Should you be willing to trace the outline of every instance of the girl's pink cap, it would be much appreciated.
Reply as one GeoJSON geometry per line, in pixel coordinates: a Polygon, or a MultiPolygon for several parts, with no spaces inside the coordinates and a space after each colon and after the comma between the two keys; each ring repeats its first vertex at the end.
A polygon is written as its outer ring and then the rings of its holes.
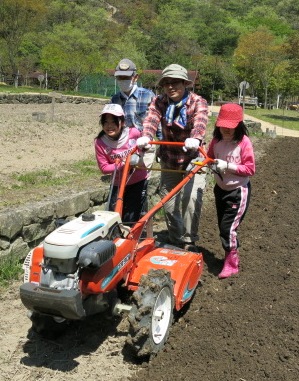
{"type": "Polygon", "coordinates": [[[219,114],[215,124],[217,128],[218,127],[231,128],[236,128],[239,123],[239,122],[243,121],[243,109],[240,105],[233,103],[228,103],[221,106],[219,114]]]}

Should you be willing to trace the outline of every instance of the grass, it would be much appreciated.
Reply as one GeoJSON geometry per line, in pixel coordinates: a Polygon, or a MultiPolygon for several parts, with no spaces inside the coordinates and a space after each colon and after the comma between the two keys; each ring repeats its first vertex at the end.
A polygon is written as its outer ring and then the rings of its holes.
{"type": "Polygon", "coordinates": [[[20,175],[18,174],[12,174],[11,177],[14,181],[16,183],[11,186],[15,189],[38,187],[58,185],[67,184],[74,180],[74,178],[82,178],[91,177],[95,176],[99,174],[99,170],[95,160],[82,160],[65,166],[63,171],[58,172],[50,169],[45,169],[37,171],[28,172],[20,175]]]}
{"type": "Polygon", "coordinates": [[[44,184],[47,185],[56,185],[54,184],[53,183],[53,174],[51,170],[40,170],[42,171],[38,171],[28,172],[20,175],[16,174],[12,174],[12,178],[17,181],[17,184],[13,184],[12,187],[16,189],[29,186],[31,187],[35,185],[36,186],[44,184]]]}
{"type": "Polygon", "coordinates": [[[20,174],[18,173],[13,173],[7,176],[5,181],[0,182],[0,207],[6,207],[19,204],[23,202],[27,202],[32,199],[32,195],[34,195],[36,201],[42,199],[53,189],[58,190],[69,186],[69,188],[80,188],[82,183],[87,182],[96,183],[99,179],[100,172],[94,158],[88,159],[72,163],[64,166],[63,169],[59,168],[55,168],[28,172],[20,174]]]}
{"type": "Polygon", "coordinates": [[[11,255],[8,256],[0,260],[0,288],[6,288],[10,283],[10,282],[15,280],[19,278],[23,271],[22,266],[22,262],[21,264],[20,259],[15,256],[11,255]]]}
{"type": "MultiPolygon", "coordinates": [[[[38,87],[22,86],[17,87],[3,84],[4,83],[0,83],[0,93],[20,94],[21,93],[40,93],[47,94],[53,92],[55,91],[51,89],[43,89],[38,87]]],[[[54,90],[57,92],[64,95],[69,95],[85,97],[100,98],[110,99],[110,97],[107,97],[103,95],[95,94],[88,94],[84,93],[84,94],[72,91],[62,91],[54,90]]]]}
{"type": "Polygon", "coordinates": [[[299,112],[294,110],[278,109],[273,109],[271,110],[259,108],[255,109],[257,110],[246,108],[245,111],[246,114],[254,117],[269,123],[285,128],[293,130],[299,130],[299,112]]]}
{"type": "Polygon", "coordinates": [[[94,160],[88,159],[90,160],[85,160],[77,162],[71,165],[70,167],[80,172],[81,175],[87,176],[91,176],[95,175],[99,173],[99,170],[95,160],[94,160]]]}
{"type": "Polygon", "coordinates": [[[13,93],[15,94],[32,92],[33,93],[47,93],[51,91],[52,90],[47,90],[39,88],[40,87],[21,86],[17,87],[8,85],[1,83],[0,84],[0,93],[13,93]]]}
{"type": "MultiPolygon", "coordinates": [[[[98,166],[94,160],[89,159],[73,163],[65,167],[63,171],[59,172],[49,169],[35,171],[29,172],[22,174],[12,174],[11,177],[12,183],[10,186],[14,189],[24,189],[28,188],[32,189],[35,187],[46,187],[51,186],[68,184],[72,182],[76,178],[83,178],[95,176],[99,174],[98,166]]],[[[3,184],[0,188],[4,188],[3,184]]]]}

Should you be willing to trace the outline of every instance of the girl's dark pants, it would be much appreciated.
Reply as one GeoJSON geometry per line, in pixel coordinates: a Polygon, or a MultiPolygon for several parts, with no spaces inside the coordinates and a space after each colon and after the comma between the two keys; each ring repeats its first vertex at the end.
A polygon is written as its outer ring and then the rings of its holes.
{"type": "MultiPolygon", "coordinates": [[[[147,210],[147,192],[148,180],[146,179],[134,184],[128,185],[125,188],[123,204],[123,211],[122,222],[124,223],[131,224],[137,222],[140,218],[147,210]]],[[[112,194],[109,206],[109,211],[114,211],[115,206],[117,199],[118,192],[119,186],[113,186],[112,194]]]]}
{"type": "Polygon", "coordinates": [[[237,238],[237,230],[247,211],[249,205],[251,192],[251,185],[249,181],[247,186],[237,188],[231,191],[227,191],[223,190],[216,184],[214,188],[215,201],[220,235],[222,245],[225,251],[228,252],[235,250],[239,247],[239,242],[237,238]]]}

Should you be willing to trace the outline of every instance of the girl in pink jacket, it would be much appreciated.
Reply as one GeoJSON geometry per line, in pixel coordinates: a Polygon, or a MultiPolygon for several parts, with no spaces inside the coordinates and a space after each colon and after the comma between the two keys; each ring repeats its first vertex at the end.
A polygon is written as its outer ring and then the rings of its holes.
{"type": "MultiPolygon", "coordinates": [[[[121,106],[117,104],[107,104],[104,108],[100,116],[100,122],[102,130],[95,140],[95,152],[98,165],[103,174],[113,174],[116,169],[114,183],[110,185],[113,189],[109,205],[109,210],[114,211],[117,198],[118,190],[121,181],[123,168],[127,157],[136,145],[136,140],[140,137],[141,133],[136,127],[125,127],[123,110],[121,106]]],[[[129,224],[138,221],[142,213],[146,209],[148,178],[148,173],[146,169],[142,170],[134,170],[130,175],[124,193],[122,222],[129,224]]]]}
{"type": "Polygon", "coordinates": [[[243,121],[243,110],[240,105],[229,103],[222,106],[216,121],[212,139],[207,152],[208,156],[216,160],[216,171],[220,174],[215,174],[215,179],[216,183],[214,190],[216,208],[221,241],[225,252],[224,267],[218,276],[221,280],[239,272],[239,254],[238,252],[239,242],[237,238],[237,230],[246,213],[249,204],[251,191],[250,176],[254,175],[255,171],[255,159],[252,144],[248,136],[248,132],[246,126],[243,121]]]}

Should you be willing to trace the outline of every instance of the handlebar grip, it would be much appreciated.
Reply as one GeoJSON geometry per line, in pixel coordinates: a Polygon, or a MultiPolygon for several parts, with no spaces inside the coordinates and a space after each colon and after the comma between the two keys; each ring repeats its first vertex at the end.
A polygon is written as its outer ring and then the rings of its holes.
{"type": "MultiPolygon", "coordinates": [[[[158,145],[166,145],[171,146],[184,147],[185,145],[185,143],[183,142],[176,142],[158,141],[150,141],[149,144],[158,145]]],[[[197,150],[199,152],[205,157],[203,158],[207,158],[207,155],[205,149],[204,150],[203,146],[199,146],[197,150]]]]}

